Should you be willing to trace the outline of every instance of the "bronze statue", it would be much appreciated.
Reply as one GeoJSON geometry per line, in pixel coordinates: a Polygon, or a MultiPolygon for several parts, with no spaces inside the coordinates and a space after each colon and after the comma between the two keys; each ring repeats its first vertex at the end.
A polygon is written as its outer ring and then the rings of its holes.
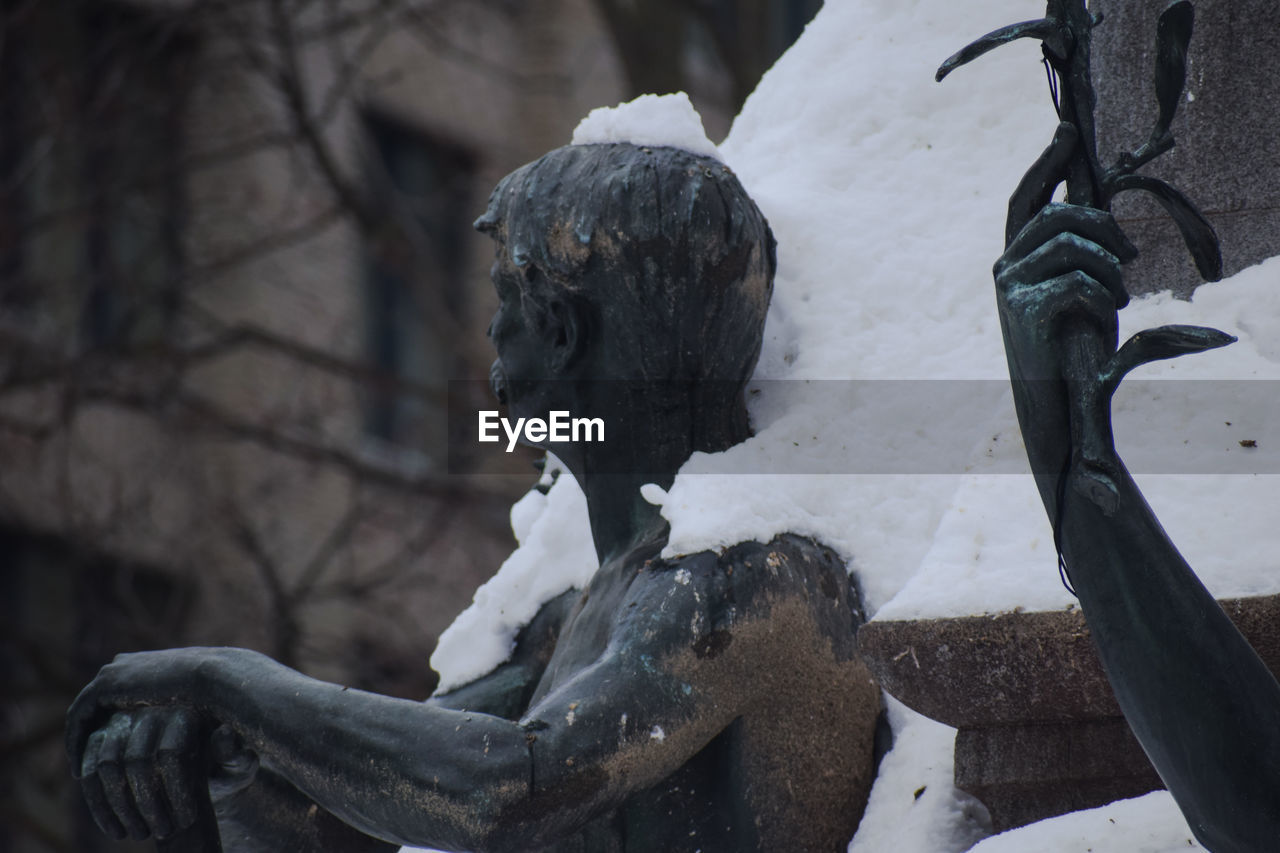
{"type": "Polygon", "coordinates": [[[472,850],[710,851],[843,849],[856,828],[871,783],[878,690],[855,650],[860,598],[839,558],[818,544],[794,535],[671,559],[660,558],[668,525],[638,491],[648,481],[667,487],[691,452],[723,450],[749,435],[742,389],[758,357],[775,262],[769,226],[730,170],[718,161],[677,149],[613,144],[561,148],[502,180],[477,226],[498,242],[492,275],[501,303],[489,331],[495,347],[494,387],[516,416],[543,416],[555,408],[606,419],[608,442],[555,448],[584,489],[601,567],[590,583],[547,604],[521,633],[511,660],[472,683],[419,704],[316,681],[246,649],[194,648],[126,655],[103,668],[69,710],[66,744],[98,824],[115,837],[169,837],[195,821],[206,782],[215,796],[223,843],[231,850],[383,850],[401,844],[472,850]]]}
{"type": "Polygon", "coordinates": [[[1214,329],[1177,325],[1141,331],[1118,348],[1117,311],[1129,302],[1120,265],[1137,254],[1108,212],[1113,195],[1135,188],[1153,193],[1175,219],[1201,273],[1211,281],[1221,276],[1217,237],[1201,213],[1177,189],[1135,170],[1174,145],[1170,126],[1183,91],[1193,13],[1187,0],[1170,3],[1159,20],[1155,53],[1158,114],[1149,140],[1104,170],[1095,151],[1088,33],[1101,20],[1090,16],[1081,0],[1048,0],[1046,18],[1003,27],[963,49],[939,68],[938,77],[1012,38],[1040,38],[1055,85],[1052,93],[1062,121],[1050,146],[1028,172],[1010,200],[1006,250],[994,266],[997,299],[1018,418],[1039,492],[1053,528],[1063,577],[1075,592],[1117,699],[1127,721],[1202,845],[1215,853],[1260,853],[1280,849],[1280,685],[1171,543],[1114,448],[1109,402],[1124,375],[1139,364],[1226,345],[1235,339],[1214,329]],[[1068,204],[1050,203],[1056,188],[1065,183],[1068,204]]]}

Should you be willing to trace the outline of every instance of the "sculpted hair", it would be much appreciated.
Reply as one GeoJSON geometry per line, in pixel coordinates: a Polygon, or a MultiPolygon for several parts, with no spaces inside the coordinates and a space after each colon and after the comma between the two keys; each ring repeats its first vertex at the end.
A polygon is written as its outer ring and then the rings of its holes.
{"type": "Polygon", "coordinates": [[[493,237],[523,275],[525,301],[543,305],[571,294],[588,302],[601,318],[613,345],[634,356],[638,380],[711,379],[747,381],[757,361],[776,267],[775,240],[764,217],[729,168],[717,160],[680,149],[616,143],[561,147],[505,177],[492,193],[486,213],[476,223],[477,229],[493,237]]]}

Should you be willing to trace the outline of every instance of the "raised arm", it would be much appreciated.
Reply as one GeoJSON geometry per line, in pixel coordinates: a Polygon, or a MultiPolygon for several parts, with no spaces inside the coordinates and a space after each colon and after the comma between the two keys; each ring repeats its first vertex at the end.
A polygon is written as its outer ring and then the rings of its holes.
{"type": "MultiPolygon", "coordinates": [[[[706,626],[705,602],[690,585],[640,583],[602,657],[540,701],[522,721],[380,696],[311,679],[253,652],[236,649],[188,649],[123,656],[103,669],[69,711],[68,745],[74,766],[82,768],[95,729],[115,711],[179,706],[231,727],[264,763],[323,808],[362,833],[391,842],[478,851],[528,848],[568,834],[597,814],[671,773],[722,730],[742,708],[739,679],[708,677],[716,667],[702,667],[696,680],[681,668],[706,626]]],[[[127,788],[106,798],[113,803],[129,793],[127,788]]]]}
{"type": "Polygon", "coordinates": [[[1018,416],[1037,484],[1066,567],[1109,678],[1127,720],[1202,844],[1216,853],[1273,850],[1280,835],[1280,686],[1174,547],[1117,454],[1111,436],[1110,397],[1123,371],[1138,363],[1226,342],[1190,331],[1162,330],[1116,352],[1116,310],[1127,303],[1119,266],[1136,254],[1108,213],[1070,205],[1046,204],[1075,139],[1067,126],[1028,175],[1010,202],[1012,240],[995,267],[998,303],[1018,416]],[[1067,364],[1090,361],[1103,367],[1081,382],[1067,364]]]}

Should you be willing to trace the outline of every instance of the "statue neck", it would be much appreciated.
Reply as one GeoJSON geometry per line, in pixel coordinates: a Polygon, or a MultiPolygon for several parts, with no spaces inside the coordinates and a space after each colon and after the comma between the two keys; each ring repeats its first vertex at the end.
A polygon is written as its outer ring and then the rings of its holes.
{"type": "Polygon", "coordinates": [[[650,482],[668,490],[678,470],[694,451],[718,452],[746,439],[750,433],[745,406],[739,397],[732,406],[718,408],[719,416],[708,418],[708,411],[692,407],[629,406],[618,410],[627,414],[606,419],[605,443],[580,445],[561,457],[584,490],[594,542],[602,566],[618,557],[642,549],[660,551],[669,538],[669,527],[658,508],[641,497],[640,487],[650,482]]]}
{"type": "Polygon", "coordinates": [[[647,483],[657,482],[664,489],[669,487],[675,475],[659,478],[649,475],[625,474],[586,474],[580,481],[586,497],[593,541],[602,567],[626,555],[642,550],[649,550],[656,554],[665,546],[669,535],[669,526],[660,513],[660,508],[646,501],[640,494],[640,488],[647,483]]]}

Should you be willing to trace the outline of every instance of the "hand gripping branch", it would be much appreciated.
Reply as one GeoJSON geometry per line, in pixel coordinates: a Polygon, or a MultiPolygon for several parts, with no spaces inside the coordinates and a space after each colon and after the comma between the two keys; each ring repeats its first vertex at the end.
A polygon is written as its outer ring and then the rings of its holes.
{"type": "MultiPolygon", "coordinates": [[[[1138,169],[1175,145],[1170,128],[1185,86],[1187,48],[1192,34],[1194,15],[1190,1],[1178,0],[1164,10],[1157,26],[1155,84],[1158,113],[1148,139],[1132,151],[1121,154],[1113,166],[1103,170],[1097,157],[1094,115],[1095,96],[1090,77],[1090,33],[1102,17],[1090,15],[1083,0],[1048,0],[1045,17],[1000,28],[967,45],[939,66],[935,78],[940,81],[953,70],[1003,44],[1022,38],[1038,38],[1055,82],[1055,106],[1062,122],[1074,129],[1075,134],[1059,134],[1054,143],[1074,145],[1065,173],[1040,186],[1021,186],[1011,201],[1006,244],[1051,197],[1055,186],[1065,178],[1068,203],[1108,210],[1116,194],[1129,190],[1144,190],[1155,196],[1176,223],[1202,277],[1213,282],[1221,278],[1222,265],[1218,239],[1210,223],[1185,196],[1165,181],[1136,173],[1138,169]]],[[[1060,486],[1058,509],[1061,513],[1067,482],[1109,514],[1115,510],[1114,455],[1110,418],[1110,400],[1124,375],[1140,364],[1223,346],[1236,339],[1216,329],[1177,325],[1141,331],[1119,348],[1084,323],[1066,326],[1059,341],[1064,377],[1070,389],[1070,412],[1073,453],[1066,463],[1060,486]]]]}

